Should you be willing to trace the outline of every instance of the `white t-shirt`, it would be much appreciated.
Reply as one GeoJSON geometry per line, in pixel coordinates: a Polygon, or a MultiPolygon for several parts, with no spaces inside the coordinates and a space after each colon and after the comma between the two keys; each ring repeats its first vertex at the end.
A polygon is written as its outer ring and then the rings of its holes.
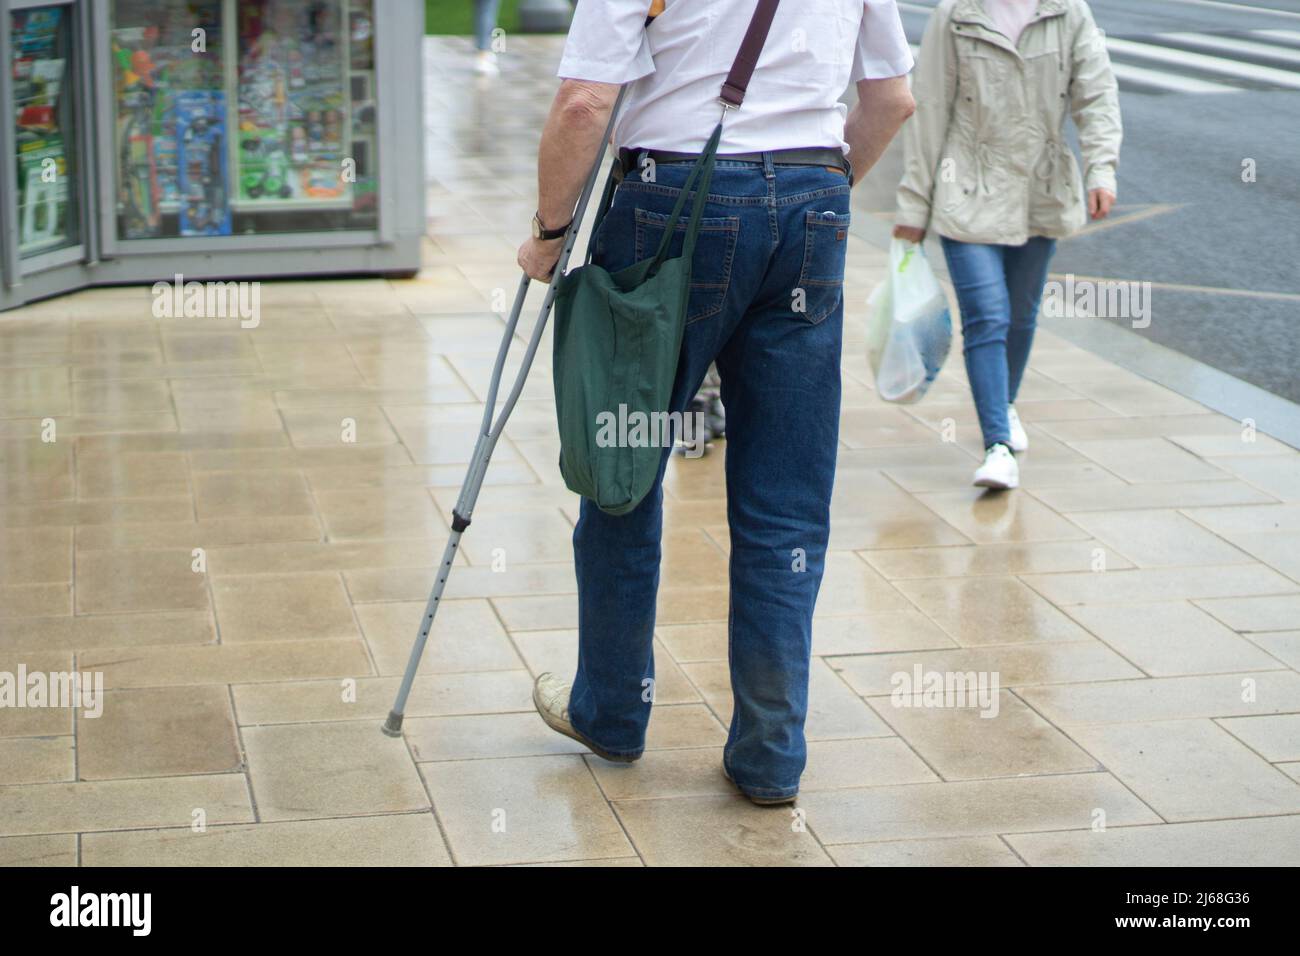
{"type": "MultiPolygon", "coordinates": [[[[702,151],[722,111],[717,100],[754,11],[756,0],[667,0],[666,9],[646,26],[650,0],[579,0],[557,75],[564,78],[619,84],[636,81],[629,90],[614,135],[618,147],[654,148],[687,152],[702,151]]],[[[728,114],[719,153],[744,153],[804,147],[838,147],[848,152],[843,137],[847,107],[838,100],[851,81],[905,75],[914,64],[894,0],[789,0],[779,6],[742,107],[728,114]]]]}

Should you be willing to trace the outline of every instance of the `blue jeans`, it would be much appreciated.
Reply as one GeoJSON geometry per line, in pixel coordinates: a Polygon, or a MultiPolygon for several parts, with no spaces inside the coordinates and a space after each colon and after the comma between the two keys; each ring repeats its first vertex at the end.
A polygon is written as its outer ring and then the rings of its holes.
{"type": "Polygon", "coordinates": [[[961,314],[965,363],[986,449],[997,443],[1008,443],[1010,436],[1007,411],[1016,398],[1030,354],[1049,263],[1055,249],[1055,240],[1036,236],[1021,246],[968,243],[941,237],[950,276],[956,291],[961,314]]]}
{"type": "Polygon", "coordinates": [[[486,51],[491,49],[491,35],[497,24],[500,0],[474,0],[474,28],[476,49],[480,51],[486,51]]]}
{"type": "MultiPolygon", "coordinates": [[[[729,658],[734,710],[722,763],[737,785],[753,796],[782,797],[796,794],[807,756],[803,730],[806,715],[813,611],[824,567],[839,429],[842,290],[849,219],[849,189],[845,176],[821,167],[778,166],[766,163],[718,162],[695,255],[685,332],[670,410],[683,411],[716,360],[727,417],[726,472],[730,542],[729,658]]],[[[573,537],[579,596],[579,661],[570,702],[570,719],[577,730],[611,753],[630,756],[642,753],[653,694],[653,641],[661,554],[662,480],[670,449],[665,449],[657,482],[639,506],[622,517],[609,516],[585,498],[573,537]]],[[[642,182],[636,170],[622,183],[596,236],[594,262],[614,272],[653,254],[690,165],[660,163],[653,183],[642,182]]],[[[679,255],[686,221],[681,222],[670,255],[679,255]]]]}

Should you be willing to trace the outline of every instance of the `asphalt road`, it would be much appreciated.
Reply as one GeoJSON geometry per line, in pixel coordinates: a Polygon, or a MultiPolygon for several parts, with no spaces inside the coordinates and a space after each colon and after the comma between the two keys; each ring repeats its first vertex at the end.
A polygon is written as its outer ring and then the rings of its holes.
{"type": "MultiPolygon", "coordinates": [[[[1119,204],[1111,222],[1060,243],[1053,272],[1152,283],[1152,317],[1148,329],[1130,330],[1288,399],[1300,402],[1300,149],[1300,0],[1139,0],[1092,0],[1093,13],[1106,34],[1120,84],[1125,133],[1119,180],[1119,204]],[[1243,162],[1253,161],[1256,181],[1243,183],[1243,162]]],[[[896,146],[869,178],[866,199],[871,209],[890,210],[901,161],[896,146]]],[[[909,39],[918,45],[933,1],[899,1],[909,39]]]]}

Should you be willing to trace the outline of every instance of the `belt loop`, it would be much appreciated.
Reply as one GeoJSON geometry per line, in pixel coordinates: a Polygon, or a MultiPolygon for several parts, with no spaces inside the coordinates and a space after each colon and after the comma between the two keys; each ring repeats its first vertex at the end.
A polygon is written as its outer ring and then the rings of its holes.
{"type": "Polygon", "coordinates": [[[764,174],[768,180],[775,178],[774,154],[770,151],[762,151],[764,174]]]}

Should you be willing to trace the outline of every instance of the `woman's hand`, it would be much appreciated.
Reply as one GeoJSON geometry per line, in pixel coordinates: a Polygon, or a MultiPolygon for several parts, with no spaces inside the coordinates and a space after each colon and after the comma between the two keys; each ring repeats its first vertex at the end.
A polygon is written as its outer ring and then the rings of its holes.
{"type": "Polygon", "coordinates": [[[1098,220],[1105,219],[1109,214],[1116,200],[1116,196],[1106,189],[1098,188],[1090,191],[1088,197],[1089,215],[1092,220],[1098,220]]]}
{"type": "Polygon", "coordinates": [[[900,225],[896,225],[893,231],[893,238],[900,239],[917,244],[922,243],[926,235],[926,229],[900,225]]]}

